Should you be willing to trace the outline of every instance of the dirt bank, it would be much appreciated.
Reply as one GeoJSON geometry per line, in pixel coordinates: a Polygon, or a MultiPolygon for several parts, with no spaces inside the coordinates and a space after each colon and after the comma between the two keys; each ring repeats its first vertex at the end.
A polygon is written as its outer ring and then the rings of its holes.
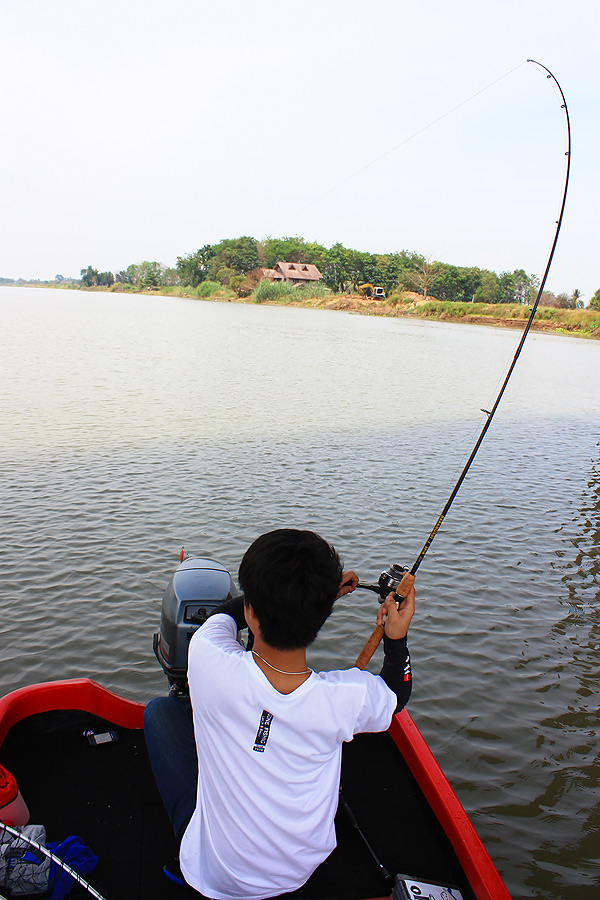
{"type": "MultiPolygon", "coordinates": [[[[420,295],[406,292],[401,301],[394,305],[353,294],[335,295],[329,299],[317,298],[293,302],[292,305],[350,312],[356,314],[389,317],[421,318],[436,321],[482,325],[506,328],[522,331],[526,324],[527,319],[514,316],[479,315],[466,313],[461,315],[453,315],[447,312],[447,303],[436,312],[435,306],[437,300],[425,299],[420,295]]],[[[574,316],[570,322],[569,310],[559,311],[566,314],[559,320],[542,317],[544,308],[540,308],[532,324],[532,330],[595,339],[600,339],[600,321],[584,325],[574,316]]]]}

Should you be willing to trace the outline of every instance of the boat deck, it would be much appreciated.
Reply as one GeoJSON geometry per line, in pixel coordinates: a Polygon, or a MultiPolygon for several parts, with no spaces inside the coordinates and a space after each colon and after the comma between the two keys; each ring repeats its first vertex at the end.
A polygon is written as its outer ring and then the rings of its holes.
{"type": "MultiPolygon", "coordinates": [[[[107,900],[176,900],[201,896],[190,888],[174,885],[163,876],[162,866],[176,855],[175,843],[151,773],[142,731],[118,728],[119,741],[92,747],[82,732],[115,730],[111,724],[88,713],[68,710],[35,714],[15,724],[0,747],[0,762],[15,775],[31,815],[30,822],[46,826],[47,841],[61,841],[70,835],[79,835],[99,858],[98,867],[88,879],[107,900]]],[[[388,871],[459,886],[466,900],[475,900],[456,855],[391,737],[385,733],[360,735],[343,748],[342,791],[367,839],[388,871]]],[[[391,889],[341,806],[336,819],[338,847],[298,893],[285,896],[319,900],[353,900],[388,897],[391,889]]],[[[83,888],[75,884],[69,896],[74,900],[90,897],[83,888]]]]}

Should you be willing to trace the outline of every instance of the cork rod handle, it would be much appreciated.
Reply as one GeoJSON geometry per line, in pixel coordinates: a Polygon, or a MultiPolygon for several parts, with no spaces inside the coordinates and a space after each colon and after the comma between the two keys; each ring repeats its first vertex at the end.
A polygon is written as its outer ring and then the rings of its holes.
{"type": "MultiPolygon", "coordinates": [[[[367,640],[356,661],[355,666],[363,671],[380,643],[384,633],[384,628],[377,624],[370,636],[367,640]]],[[[395,593],[400,600],[405,598],[414,584],[415,578],[410,572],[406,572],[403,577],[395,593]]]]}

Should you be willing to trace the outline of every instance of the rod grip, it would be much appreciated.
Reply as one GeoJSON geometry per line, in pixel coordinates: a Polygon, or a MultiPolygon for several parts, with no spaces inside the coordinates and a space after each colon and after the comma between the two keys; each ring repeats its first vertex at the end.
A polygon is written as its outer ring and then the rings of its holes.
{"type": "Polygon", "coordinates": [[[384,633],[384,628],[377,624],[370,636],[365,643],[356,661],[355,666],[363,671],[380,643],[384,633]]]}
{"type": "MultiPolygon", "coordinates": [[[[377,624],[367,640],[355,663],[355,667],[363,670],[372,657],[382,639],[384,632],[384,628],[377,624]]],[[[406,597],[414,584],[415,578],[410,572],[406,572],[396,590],[396,596],[402,599],[406,597]]]]}

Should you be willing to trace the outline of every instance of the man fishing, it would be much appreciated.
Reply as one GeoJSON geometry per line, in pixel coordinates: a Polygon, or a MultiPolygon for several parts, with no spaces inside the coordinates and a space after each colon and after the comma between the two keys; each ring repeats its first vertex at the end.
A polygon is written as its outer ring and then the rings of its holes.
{"type": "Polygon", "coordinates": [[[342,745],[357,733],[387,730],[393,715],[408,702],[412,683],[406,635],[415,609],[414,587],[399,604],[391,592],[378,610],[377,623],[384,631],[384,663],[379,676],[355,668],[317,673],[307,667],[306,652],[333,609],[335,600],[355,589],[359,580],[353,571],[344,572],[336,550],[314,532],[282,528],[260,536],[245,553],[239,571],[239,583],[244,596],[226,601],[194,634],[189,644],[188,673],[191,707],[173,697],[156,698],[145,708],[144,727],[150,758],[157,784],[180,846],[180,867],[186,883],[213,900],[262,900],[298,890],[336,846],[334,821],[338,800],[342,745]],[[248,626],[255,642],[246,651],[237,640],[237,631],[248,626]]]}

